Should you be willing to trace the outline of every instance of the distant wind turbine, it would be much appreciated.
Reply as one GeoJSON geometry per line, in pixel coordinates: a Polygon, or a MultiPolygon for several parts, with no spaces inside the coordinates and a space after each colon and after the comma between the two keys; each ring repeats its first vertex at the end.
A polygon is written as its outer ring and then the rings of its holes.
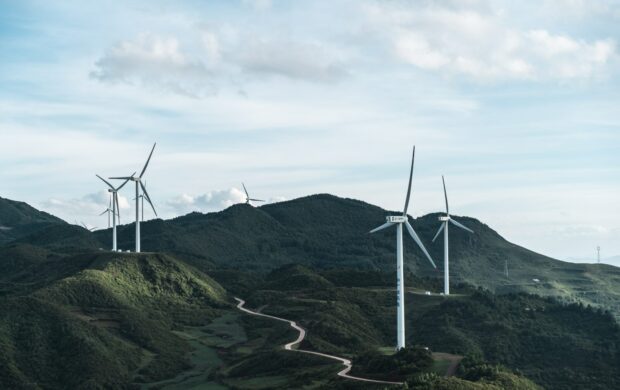
{"type": "Polygon", "coordinates": [[[246,195],[246,199],[245,203],[251,205],[251,201],[258,202],[265,202],[265,200],[255,199],[251,198],[243,182],[242,185],[244,189],[246,195]]]}
{"type": "Polygon", "coordinates": [[[448,234],[449,227],[449,223],[451,223],[458,227],[467,231],[471,233],[475,233],[472,230],[461,224],[452,218],[449,213],[449,210],[447,194],[444,177],[442,174],[442,181],[443,185],[446,209],[446,216],[440,216],[439,219],[442,222],[437,232],[432,241],[433,243],[442,231],[444,231],[444,294],[449,296],[449,232],[448,234]]]}
{"type": "Polygon", "coordinates": [[[157,216],[157,213],[145,187],[142,181],[142,178],[147,168],[155,148],[156,144],[155,142],[146,162],[139,176],[135,177],[135,172],[131,176],[125,177],[110,177],[110,179],[121,180],[130,180],[135,182],[135,199],[136,203],[135,208],[136,215],[135,234],[135,252],[139,253],[141,249],[140,246],[140,212],[139,205],[140,187],[147,201],[151,206],[156,216],[157,216]]]}
{"type": "Polygon", "coordinates": [[[415,149],[415,145],[413,149],[411,166],[407,194],[403,214],[395,216],[391,215],[386,217],[386,223],[370,231],[370,233],[374,233],[383,229],[396,225],[397,232],[396,239],[397,278],[397,350],[401,349],[405,347],[405,334],[404,311],[405,306],[403,260],[403,239],[402,228],[404,224],[408,232],[435,269],[435,264],[417,234],[409,223],[407,212],[411,191],[413,169],[414,165],[415,149]]]}
{"type": "Polygon", "coordinates": [[[112,207],[111,201],[112,203],[112,199],[113,198],[109,197],[109,204],[104,211],[99,214],[99,216],[100,216],[107,213],[108,223],[108,230],[111,226],[111,222],[110,224],[111,219],[110,214],[112,211],[111,207],[112,207]]]}
{"type": "Polygon", "coordinates": [[[89,228],[84,222],[80,222],[81,226],[87,230],[89,230],[91,232],[95,230],[97,228],[95,227],[89,228]]]}
{"type": "Polygon", "coordinates": [[[111,183],[107,181],[97,174],[95,175],[101,180],[109,187],[108,191],[111,195],[111,204],[112,208],[108,207],[108,209],[103,213],[108,212],[108,229],[109,227],[109,223],[110,211],[112,214],[112,250],[117,252],[117,231],[116,227],[117,225],[116,218],[118,215],[118,222],[120,225],[120,209],[118,201],[118,192],[129,180],[125,180],[120,186],[114,187],[111,183]]]}

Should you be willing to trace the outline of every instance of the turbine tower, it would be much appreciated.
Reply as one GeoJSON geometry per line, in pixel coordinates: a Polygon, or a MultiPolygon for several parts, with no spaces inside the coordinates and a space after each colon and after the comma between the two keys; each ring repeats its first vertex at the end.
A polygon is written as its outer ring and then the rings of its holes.
{"type": "Polygon", "coordinates": [[[597,246],[597,261],[600,265],[601,258],[600,260],[600,246],[597,246]]]}
{"type": "Polygon", "coordinates": [[[250,201],[261,202],[265,202],[264,200],[256,199],[251,198],[243,182],[242,185],[244,189],[246,195],[246,199],[245,203],[251,205],[250,201]]]}
{"type": "Polygon", "coordinates": [[[449,223],[451,223],[458,227],[467,231],[473,234],[473,231],[455,220],[450,216],[449,211],[448,201],[446,188],[445,183],[444,177],[442,174],[442,181],[443,185],[446,209],[446,216],[440,216],[439,219],[442,223],[439,229],[431,242],[434,242],[441,232],[444,231],[444,295],[449,295],[449,236],[448,232],[449,228],[449,223]]]}
{"type": "Polygon", "coordinates": [[[397,276],[397,342],[396,349],[398,350],[405,347],[405,333],[404,310],[405,305],[403,260],[403,226],[404,224],[408,232],[435,269],[435,264],[422,243],[419,237],[408,221],[407,211],[410,197],[415,153],[415,145],[413,149],[407,194],[404,209],[402,215],[390,215],[386,217],[386,223],[370,231],[370,233],[374,233],[383,229],[396,225],[396,244],[397,276]]]}
{"type": "MultiPolygon", "coordinates": [[[[142,223],[144,220],[144,195],[142,194],[140,194],[138,198],[140,199],[141,219],[140,217],[142,223]]],[[[146,181],[144,181],[144,188],[146,188],[146,181]]],[[[131,199],[134,200],[135,200],[135,198],[131,199]]]]}
{"type": "Polygon", "coordinates": [[[109,187],[107,192],[111,193],[111,204],[112,208],[111,211],[109,206],[107,211],[108,213],[108,220],[109,218],[109,213],[112,212],[112,251],[117,251],[117,239],[116,218],[118,215],[118,221],[120,225],[120,210],[118,200],[118,192],[129,180],[125,180],[120,186],[114,187],[111,183],[107,181],[97,174],[96,176],[101,180],[109,187]]]}
{"type": "Polygon", "coordinates": [[[147,201],[151,206],[156,216],[157,214],[153,204],[143,183],[142,179],[147,168],[155,148],[156,144],[155,142],[146,162],[139,176],[135,176],[135,172],[131,176],[125,177],[110,177],[110,179],[121,180],[130,180],[135,182],[135,202],[136,200],[135,209],[136,218],[135,229],[135,252],[138,253],[141,251],[140,244],[140,211],[139,207],[140,187],[147,201]]]}

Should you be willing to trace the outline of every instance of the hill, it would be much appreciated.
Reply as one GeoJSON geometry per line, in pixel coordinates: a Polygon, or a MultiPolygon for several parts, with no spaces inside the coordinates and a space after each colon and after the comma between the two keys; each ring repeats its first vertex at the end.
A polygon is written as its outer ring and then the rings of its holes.
{"type": "MultiPolygon", "coordinates": [[[[142,223],[143,247],[149,253],[112,253],[98,249],[109,247],[111,230],[94,232],[64,223],[43,221],[0,247],[0,328],[0,386],[25,389],[37,382],[41,388],[118,388],[129,387],[180,388],[207,383],[231,388],[272,389],[294,388],[310,384],[316,388],[375,388],[337,380],[334,365],[313,357],[293,358],[277,347],[292,339],[286,327],[242,316],[229,304],[234,293],[266,313],[293,319],[310,332],[300,347],[343,355],[355,361],[374,361],[394,344],[394,231],[370,235],[367,231],[383,222],[387,211],[363,202],[326,195],[316,195],[257,208],[238,204],[218,213],[193,213],[169,220],[153,220],[142,223]],[[114,381],[105,377],[104,372],[119,372],[114,381]],[[60,372],[60,362],[67,362],[68,373],[60,372]]],[[[485,224],[472,218],[459,217],[475,234],[451,230],[453,296],[425,295],[425,291],[441,291],[441,270],[433,270],[410,239],[405,239],[408,343],[428,346],[431,350],[466,355],[472,366],[450,379],[424,372],[409,381],[412,388],[536,388],[521,373],[545,388],[563,390],[575,384],[597,388],[614,388],[620,364],[618,324],[606,309],[620,313],[619,269],[607,265],[566,263],[540,255],[507,241],[485,224]],[[508,277],[503,273],[506,261],[509,265],[508,277]]],[[[442,245],[429,243],[438,226],[437,213],[410,220],[441,268],[442,245]]],[[[133,249],[133,223],[119,227],[119,247],[133,249]]]]}
{"type": "MultiPolygon", "coordinates": [[[[35,265],[36,270],[31,269],[32,264],[14,268],[13,279],[26,278],[30,283],[6,283],[5,297],[0,300],[0,352],[3,368],[0,372],[0,385],[4,388],[89,388],[130,388],[132,382],[151,381],[170,377],[191,365],[187,356],[191,349],[189,344],[172,331],[180,326],[205,323],[229,307],[225,290],[203,273],[166,255],[150,254],[89,253],[68,257],[46,258],[35,265]],[[54,275],[45,275],[49,269],[54,269],[54,275]]],[[[14,247],[5,255],[17,254],[29,248],[14,247]]]]}
{"type": "Polygon", "coordinates": [[[64,221],[48,213],[38,210],[23,202],[11,200],[0,197],[0,245],[4,244],[49,226],[67,224],[64,221]]]}
{"type": "MultiPolygon", "coordinates": [[[[549,389],[562,389],[583,388],[603,390],[620,387],[620,327],[610,313],[578,304],[566,305],[556,300],[523,293],[496,295],[480,289],[457,288],[454,296],[425,295],[422,291],[431,287],[433,281],[408,275],[406,283],[417,287],[408,289],[406,300],[406,333],[409,345],[426,346],[432,350],[467,356],[478,362],[492,362],[516,370],[543,387],[549,389]]],[[[246,298],[252,307],[261,307],[264,313],[295,320],[308,331],[302,348],[353,357],[354,373],[364,377],[364,364],[371,368],[381,364],[381,351],[393,343],[395,328],[394,288],[390,286],[352,287],[322,285],[312,290],[303,287],[276,292],[267,284],[246,298]]],[[[393,367],[389,370],[378,370],[384,374],[396,370],[395,362],[386,362],[393,367]]],[[[311,277],[306,269],[306,279],[320,279],[320,272],[311,277]]],[[[380,377],[380,379],[402,380],[402,377],[380,377]]]]}
{"type": "MultiPolygon", "coordinates": [[[[321,269],[339,268],[393,272],[395,247],[394,231],[388,230],[371,235],[367,232],[383,222],[388,211],[360,201],[321,194],[263,206],[258,208],[240,203],[218,213],[193,213],[167,221],[155,220],[141,224],[143,241],[142,247],[150,250],[170,253],[204,271],[243,270],[266,273],[285,264],[294,263],[321,269]]],[[[451,280],[455,283],[464,283],[482,287],[498,293],[525,292],[557,297],[568,302],[581,302],[610,309],[620,317],[620,292],[616,287],[620,281],[620,269],[606,264],[576,264],[553,259],[536,253],[509,242],[484,223],[470,217],[456,217],[463,223],[475,231],[474,235],[454,228],[451,232],[451,280]],[[507,277],[504,272],[507,263],[509,271],[507,277]]],[[[430,243],[438,226],[437,213],[410,220],[437,264],[438,270],[432,269],[412,240],[405,237],[405,267],[414,274],[440,279],[442,272],[443,247],[442,242],[430,243]]],[[[120,228],[119,245],[123,248],[133,248],[134,225],[126,225],[120,228]]],[[[108,245],[111,233],[107,230],[94,233],[101,246],[108,245]]]]}

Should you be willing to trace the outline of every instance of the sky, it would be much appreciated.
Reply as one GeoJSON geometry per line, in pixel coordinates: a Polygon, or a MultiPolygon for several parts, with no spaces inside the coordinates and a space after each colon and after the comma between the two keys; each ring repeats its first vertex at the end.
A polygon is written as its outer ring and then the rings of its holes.
{"type": "MultiPolygon", "coordinates": [[[[252,196],[274,202],[321,192],[358,199],[395,211],[403,207],[411,148],[417,146],[410,216],[444,210],[441,177],[445,175],[452,214],[476,217],[513,242],[554,258],[595,259],[598,244],[603,258],[620,253],[620,1],[550,0],[531,2],[468,0],[450,1],[346,0],[98,1],[0,1],[0,196],[25,202],[67,220],[107,228],[107,218],[97,215],[108,206],[106,187],[95,175],[118,176],[140,171],[154,142],[158,143],[144,179],[159,216],[168,218],[192,211],[217,211],[244,200],[241,183],[245,183],[252,196]]],[[[122,222],[132,219],[133,190],[129,185],[120,192],[122,222]]],[[[155,217],[147,208],[145,219],[155,217]]]]}

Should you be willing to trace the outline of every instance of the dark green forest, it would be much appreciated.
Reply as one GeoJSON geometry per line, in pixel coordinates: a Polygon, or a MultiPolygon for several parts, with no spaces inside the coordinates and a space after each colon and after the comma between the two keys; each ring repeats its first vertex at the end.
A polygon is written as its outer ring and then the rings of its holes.
{"type": "MultiPolygon", "coordinates": [[[[235,308],[234,296],[242,297],[251,308],[295,321],[308,331],[301,348],[335,354],[353,360],[353,375],[404,382],[409,389],[608,389],[620,387],[619,269],[608,265],[563,263],[509,243],[488,226],[472,218],[460,218],[475,234],[455,232],[451,236],[453,296],[440,296],[442,269],[433,270],[410,240],[405,240],[407,349],[395,353],[394,232],[369,235],[367,231],[383,221],[387,211],[363,202],[326,195],[317,195],[256,208],[239,204],[217,213],[193,213],[170,220],[152,220],[142,224],[143,254],[109,252],[111,230],[89,232],[22,203],[0,198],[0,377],[0,387],[15,389],[179,389],[183,388],[258,389],[322,388],[327,389],[378,389],[387,386],[360,383],[336,377],[340,365],[323,358],[280,349],[297,336],[285,323],[243,314],[235,308]],[[459,357],[458,370],[447,378],[448,356],[459,357]],[[503,272],[504,262],[511,264],[508,277],[503,272]]],[[[410,220],[435,259],[442,259],[442,246],[429,243],[437,227],[437,213],[410,220]]],[[[119,227],[119,247],[133,248],[133,224],[119,227]]]]}

